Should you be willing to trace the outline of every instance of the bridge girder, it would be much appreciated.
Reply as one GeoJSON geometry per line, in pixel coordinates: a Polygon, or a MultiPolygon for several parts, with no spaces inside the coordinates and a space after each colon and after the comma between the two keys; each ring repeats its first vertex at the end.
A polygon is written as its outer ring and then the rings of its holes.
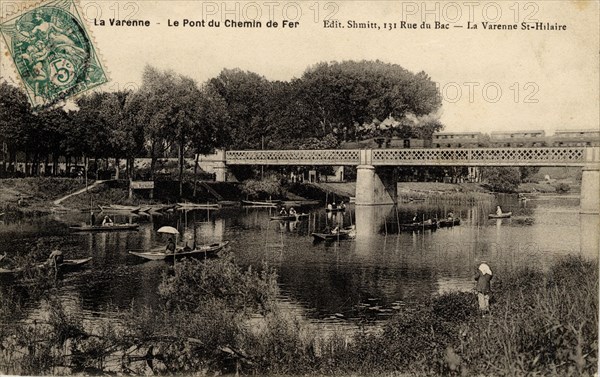
{"type": "Polygon", "coordinates": [[[225,155],[225,164],[230,165],[274,165],[284,166],[288,165],[297,166],[351,165],[396,166],[560,166],[576,166],[580,167],[600,165],[600,147],[536,147],[534,148],[486,148],[442,149],[437,148],[417,149],[316,150],[263,150],[227,151],[225,155]]]}

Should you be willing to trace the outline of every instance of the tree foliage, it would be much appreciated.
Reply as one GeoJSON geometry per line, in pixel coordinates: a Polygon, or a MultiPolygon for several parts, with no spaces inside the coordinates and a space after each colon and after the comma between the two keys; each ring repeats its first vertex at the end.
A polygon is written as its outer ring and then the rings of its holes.
{"type": "Polygon", "coordinates": [[[6,146],[4,159],[5,171],[11,164],[14,171],[17,152],[25,155],[27,161],[38,167],[37,162],[51,159],[56,167],[59,157],[98,160],[113,158],[118,168],[120,160],[126,160],[128,177],[133,177],[134,157],[151,156],[150,172],[153,179],[158,158],[178,156],[180,188],[183,183],[185,160],[189,155],[211,153],[215,148],[242,149],[329,149],[338,147],[342,141],[384,135],[427,138],[442,127],[437,117],[441,99],[435,84],[424,72],[413,73],[397,65],[375,61],[345,62],[320,63],[308,68],[301,77],[288,81],[271,81],[259,74],[238,69],[225,69],[217,76],[200,85],[190,78],[171,71],[164,71],[148,66],[143,70],[141,87],[137,91],[97,92],[79,97],[76,102],[78,110],[68,111],[58,108],[33,113],[25,95],[22,91],[6,83],[0,84],[0,137],[6,146]]]}
{"type": "Polygon", "coordinates": [[[506,193],[514,192],[517,188],[520,182],[520,176],[519,168],[513,167],[483,167],[481,173],[484,181],[492,191],[501,192],[508,192],[506,193]]]}

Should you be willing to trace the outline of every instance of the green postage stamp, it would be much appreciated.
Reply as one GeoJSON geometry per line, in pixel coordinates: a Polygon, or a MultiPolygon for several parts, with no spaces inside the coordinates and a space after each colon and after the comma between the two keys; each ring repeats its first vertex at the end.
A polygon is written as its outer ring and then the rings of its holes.
{"type": "Polygon", "coordinates": [[[107,76],[102,66],[89,34],[73,0],[54,0],[39,5],[1,23],[0,29],[31,103],[36,108],[48,107],[61,100],[85,91],[107,82],[107,76]]]}

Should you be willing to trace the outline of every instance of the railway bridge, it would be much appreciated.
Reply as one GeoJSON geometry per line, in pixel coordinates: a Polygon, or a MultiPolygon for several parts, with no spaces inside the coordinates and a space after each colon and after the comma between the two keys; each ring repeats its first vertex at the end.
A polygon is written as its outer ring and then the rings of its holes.
{"type": "Polygon", "coordinates": [[[228,166],[235,165],[321,166],[326,165],[341,166],[357,166],[356,199],[357,206],[385,204],[393,204],[393,199],[385,188],[385,183],[378,174],[377,168],[383,166],[541,166],[564,167],[574,166],[582,168],[581,197],[580,212],[599,214],[600,204],[600,147],[526,147],[524,148],[480,148],[446,149],[433,148],[423,149],[346,149],[324,150],[234,150],[221,152],[215,169],[218,181],[226,180],[228,166]]]}

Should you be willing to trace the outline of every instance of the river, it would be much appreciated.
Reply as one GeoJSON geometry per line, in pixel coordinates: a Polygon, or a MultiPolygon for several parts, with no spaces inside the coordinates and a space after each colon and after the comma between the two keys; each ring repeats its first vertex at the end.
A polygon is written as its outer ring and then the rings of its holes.
{"type": "MultiPolygon", "coordinates": [[[[384,319],[398,309],[423,297],[453,291],[467,291],[473,288],[472,276],[479,261],[486,260],[494,270],[509,269],[528,264],[546,267],[559,257],[566,255],[582,255],[587,258],[598,258],[599,216],[579,214],[579,197],[541,196],[523,202],[512,196],[501,196],[474,203],[426,202],[405,203],[398,206],[350,207],[343,213],[331,215],[320,208],[300,208],[299,212],[310,213],[306,219],[296,222],[270,221],[274,210],[265,208],[226,208],[218,210],[180,211],[153,216],[114,215],[115,221],[140,223],[139,232],[71,233],[67,225],[86,222],[87,214],[75,213],[19,218],[7,214],[0,226],[0,253],[24,253],[33,245],[49,248],[60,247],[68,258],[94,257],[86,269],[64,276],[58,283],[60,297],[69,309],[92,321],[111,320],[114,310],[153,304],[158,300],[156,291],[162,275],[170,266],[161,260],[148,262],[129,254],[126,250],[147,248],[166,243],[166,236],[155,232],[162,225],[176,226],[182,233],[181,239],[199,244],[230,240],[229,251],[241,266],[261,266],[265,263],[277,269],[281,291],[281,304],[317,324],[354,326],[365,319],[384,319]],[[410,221],[415,216],[422,218],[445,217],[450,212],[462,219],[460,226],[415,232],[397,232],[398,224],[410,221]],[[327,243],[314,243],[310,233],[336,224],[356,226],[359,231],[356,239],[327,243]],[[513,218],[497,220],[488,218],[498,204],[506,211],[513,211],[513,218]]],[[[30,318],[42,314],[43,303],[26,302],[30,318]]],[[[2,285],[12,284],[3,279],[2,285]]]]}

